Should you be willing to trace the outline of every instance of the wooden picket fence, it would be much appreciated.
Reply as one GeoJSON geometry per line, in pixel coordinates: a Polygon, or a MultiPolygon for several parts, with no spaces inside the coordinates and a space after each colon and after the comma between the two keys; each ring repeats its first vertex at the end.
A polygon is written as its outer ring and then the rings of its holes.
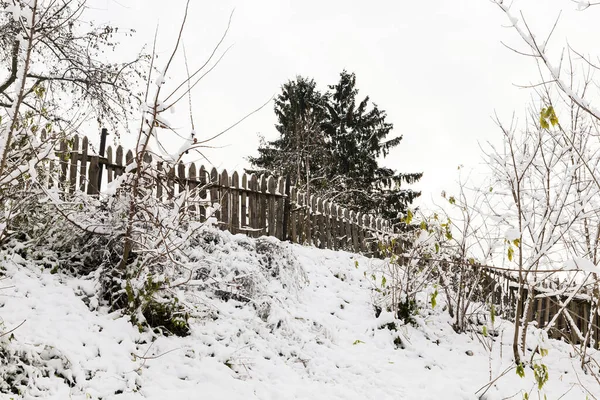
{"type": "MultiPolygon", "coordinates": [[[[154,166],[157,173],[157,181],[152,185],[153,195],[158,199],[167,203],[175,199],[178,194],[186,194],[185,208],[201,220],[215,216],[220,227],[233,233],[241,233],[254,237],[268,235],[283,240],[334,250],[344,250],[379,257],[378,244],[395,236],[391,221],[351,211],[337,204],[306,193],[289,184],[283,177],[277,177],[207,169],[194,163],[170,165],[160,162],[154,162],[149,154],[143,161],[154,166]],[[207,214],[208,206],[219,205],[218,210],[212,215],[207,214]]],[[[52,163],[49,170],[57,174],[59,184],[65,195],[81,192],[98,196],[105,181],[108,185],[125,172],[127,166],[133,162],[135,156],[131,150],[125,151],[122,146],[106,148],[105,155],[92,154],[89,149],[89,141],[87,137],[74,136],[70,141],[61,141],[57,152],[59,160],[52,163]]],[[[576,344],[579,340],[570,324],[575,324],[584,336],[590,327],[590,311],[593,306],[589,293],[575,296],[565,310],[560,305],[567,299],[559,293],[560,283],[547,283],[536,285],[533,291],[534,306],[527,318],[543,328],[555,315],[560,314],[550,335],[556,338],[565,337],[576,344]]],[[[492,267],[478,266],[482,273],[484,295],[496,304],[504,317],[510,318],[516,304],[518,281],[513,273],[497,270],[492,267]]],[[[592,336],[597,346],[600,342],[599,314],[592,317],[592,336]]]]}
{"type": "MultiPolygon", "coordinates": [[[[564,339],[573,344],[580,344],[581,340],[574,328],[576,327],[584,338],[588,333],[596,348],[600,348],[600,309],[593,313],[594,306],[592,298],[598,298],[598,293],[594,293],[593,289],[583,290],[573,296],[571,300],[567,303],[570,296],[570,290],[563,290],[566,286],[557,279],[544,279],[540,276],[539,282],[524,286],[524,299],[534,303],[526,316],[528,322],[533,323],[540,328],[546,328],[554,318],[553,326],[548,332],[550,337],[556,339],[564,339]]],[[[498,313],[504,317],[513,320],[516,308],[519,288],[517,272],[496,269],[488,266],[478,265],[474,267],[482,273],[482,285],[483,289],[482,298],[487,299],[496,306],[498,313]]]]}
{"type": "MultiPolygon", "coordinates": [[[[211,216],[217,218],[220,227],[233,233],[242,233],[256,237],[265,235],[284,240],[335,250],[346,250],[371,254],[377,251],[377,243],[393,235],[393,227],[390,221],[351,211],[337,204],[306,193],[289,184],[285,178],[271,176],[222,171],[193,163],[169,165],[161,161],[155,162],[148,154],[143,162],[153,165],[158,177],[152,188],[153,194],[159,200],[169,202],[182,192],[186,193],[185,209],[193,211],[201,221],[211,216]],[[219,204],[218,210],[212,215],[207,215],[207,207],[219,204]]],[[[103,184],[111,184],[134,160],[134,153],[121,147],[106,147],[105,156],[92,154],[89,149],[89,138],[74,136],[68,141],[59,142],[59,165],[50,167],[58,173],[58,182],[63,192],[68,195],[78,191],[93,195],[101,193],[103,184]]]]}

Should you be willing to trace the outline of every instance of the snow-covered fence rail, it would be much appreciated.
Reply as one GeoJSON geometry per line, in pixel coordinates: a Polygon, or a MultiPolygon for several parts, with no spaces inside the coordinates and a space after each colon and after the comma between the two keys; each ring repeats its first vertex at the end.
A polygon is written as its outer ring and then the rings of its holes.
{"type": "MultiPolygon", "coordinates": [[[[152,189],[153,196],[167,203],[175,200],[180,194],[185,193],[185,203],[182,208],[203,221],[212,216],[217,218],[220,227],[233,233],[244,233],[250,236],[268,235],[284,240],[336,250],[342,249],[370,254],[377,252],[377,243],[393,235],[393,228],[390,221],[351,211],[335,203],[304,192],[288,184],[286,178],[215,170],[193,163],[168,164],[161,161],[153,161],[151,155],[146,155],[144,162],[153,165],[156,177],[152,189]],[[213,215],[207,215],[209,205],[213,210],[215,202],[219,205],[213,215]]],[[[134,153],[119,146],[115,148],[108,146],[104,155],[91,153],[88,137],[75,136],[67,140],[61,141],[57,150],[58,166],[53,161],[49,168],[57,179],[60,188],[65,196],[80,191],[94,196],[104,191],[134,161],[134,153]]]]}

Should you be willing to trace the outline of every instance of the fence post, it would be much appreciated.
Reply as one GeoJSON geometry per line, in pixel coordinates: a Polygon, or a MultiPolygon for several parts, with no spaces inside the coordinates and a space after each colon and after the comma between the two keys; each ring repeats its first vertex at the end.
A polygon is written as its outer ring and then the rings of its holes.
{"type": "MultiPolygon", "coordinates": [[[[106,128],[102,128],[101,133],[101,139],[100,141],[99,156],[104,158],[106,146],[106,138],[108,135],[108,131],[106,128]]],[[[101,186],[103,167],[103,165],[104,164],[100,163],[98,173],[98,177],[97,186],[98,194],[101,190],[101,186]]]]}

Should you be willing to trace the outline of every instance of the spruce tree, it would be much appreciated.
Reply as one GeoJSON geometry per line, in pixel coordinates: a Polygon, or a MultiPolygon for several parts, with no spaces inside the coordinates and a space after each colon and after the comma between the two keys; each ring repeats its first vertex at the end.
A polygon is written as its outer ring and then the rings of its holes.
{"type": "Polygon", "coordinates": [[[401,144],[402,136],[387,139],[394,126],[386,120],[388,114],[373,103],[369,109],[369,96],[365,97],[362,101],[357,102],[356,75],[343,70],[338,84],[329,86],[327,110],[329,114],[322,126],[330,147],[331,167],[329,179],[330,187],[326,190],[327,196],[354,210],[382,216],[389,219],[395,219],[406,212],[407,207],[420,193],[407,189],[403,189],[401,185],[415,183],[421,178],[422,173],[403,174],[379,165],[377,161],[378,157],[388,155],[391,149],[401,144]]]}
{"type": "Polygon", "coordinates": [[[289,176],[294,184],[305,189],[307,185],[317,174],[323,174],[327,154],[324,135],[321,126],[326,115],[326,99],[316,88],[316,84],[314,80],[298,76],[295,81],[289,81],[282,86],[282,92],[275,99],[275,113],[277,117],[276,128],[280,135],[278,139],[267,143],[262,139],[258,157],[249,157],[249,160],[256,169],[251,172],[264,172],[279,176],[289,176]]]}
{"type": "Polygon", "coordinates": [[[368,96],[358,102],[355,74],[343,71],[337,84],[329,86],[327,92],[323,94],[317,90],[315,81],[299,76],[283,85],[281,94],[275,98],[276,128],[281,136],[272,142],[262,142],[258,150],[260,156],[248,158],[257,170],[281,176],[290,176],[293,183],[311,193],[345,206],[352,210],[379,216],[397,221],[411,203],[421,193],[402,188],[404,184],[413,184],[421,178],[422,173],[403,174],[379,165],[378,158],[387,156],[392,148],[400,144],[402,136],[387,139],[394,126],[386,120],[387,114],[375,104],[370,104],[368,96]]]}

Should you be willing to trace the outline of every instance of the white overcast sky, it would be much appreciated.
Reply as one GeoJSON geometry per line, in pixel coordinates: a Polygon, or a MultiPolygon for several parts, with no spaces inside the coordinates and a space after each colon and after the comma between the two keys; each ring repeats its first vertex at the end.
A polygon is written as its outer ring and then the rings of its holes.
{"type": "MultiPolygon", "coordinates": [[[[223,48],[234,45],[220,64],[193,92],[193,113],[200,138],[210,136],[222,130],[278,93],[283,83],[299,74],[314,78],[323,90],[337,81],[341,69],[356,72],[360,95],[367,95],[387,112],[395,134],[404,136],[402,143],[382,163],[404,172],[424,172],[424,178],[412,188],[423,191],[423,203],[437,200],[442,189],[451,190],[457,178],[457,165],[462,164],[477,171],[485,170],[479,145],[489,141],[500,143],[501,134],[491,118],[495,112],[504,120],[509,121],[514,111],[521,116],[533,93],[514,85],[538,82],[534,60],[511,53],[501,42],[524,49],[502,11],[489,0],[432,0],[428,1],[360,0],[287,0],[192,0],[184,41],[191,69],[202,64],[225,29],[230,12],[235,9],[232,26],[223,48]]],[[[145,43],[150,47],[155,28],[159,26],[159,61],[164,62],[175,41],[185,4],[185,0],[94,0],[96,23],[111,22],[123,28],[136,28],[137,36],[121,48],[127,56],[145,43]]],[[[551,44],[556,54],[568,43],[583,52],[594,52],[600,32],[600,6],[580,13],[575,2],[567,0],[520,0],[513,3],[514,12],[521,10],[539,36],[545,36],[562,9],[561,21],[551,44]]],[[[214,143],[222,149],[207,150],[206,154],[214,166],[240,170],[248,165],[244,157],[256,153],[259,133],[270,139],[276,138],[274,109],[270,104],[214,143]]],[[[184,135],[190,131],[187,106],[184,102],[169,119],[184,135]]],[[[167,81],[171,84],[186,77],[181,56],[167,81]]]]}

